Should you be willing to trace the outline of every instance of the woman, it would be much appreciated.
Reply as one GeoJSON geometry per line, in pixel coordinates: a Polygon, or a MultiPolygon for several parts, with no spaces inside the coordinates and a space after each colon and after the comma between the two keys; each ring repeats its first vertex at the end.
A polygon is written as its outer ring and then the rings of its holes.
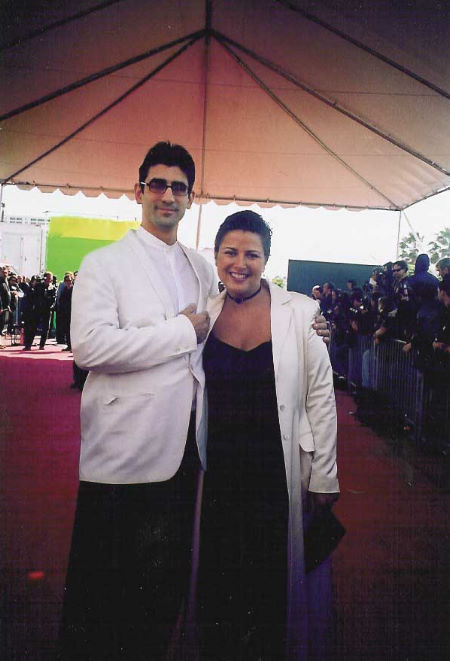
{"type": "Polygon", "coordinates": [[[318,633],[328,614],[320,613],[321,592],[329,590],[328,567],[321,566],[305,578],[303,554],[303,525],[311,513],[332,506],[338,496],[335,453],[336,435],[336,418],[331,369],[326,347],[310,326],[318,310],[317,303],[303,295],[285,291],[261,279],[270,251],[271,230],[260,216],[249,210],[230,215],[219,229],[215,244],[215,256],[219,277],[226,289],[210,303],[211,329],[204,351],[204,363],[208,395],[208,466],[205,476],[201,535],[199,612],[202,659],[265,660],[307,658],[311,629],[318,633]]]}

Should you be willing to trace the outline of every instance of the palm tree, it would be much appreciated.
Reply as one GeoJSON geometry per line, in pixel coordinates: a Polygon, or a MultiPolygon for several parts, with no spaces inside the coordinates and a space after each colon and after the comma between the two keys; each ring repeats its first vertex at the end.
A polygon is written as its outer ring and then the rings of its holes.
{"type": "Polygon", "coordinates": [[[417,257],[419,253],[423,252],[423,246],[424,236],[419,233],[414,233],[411,231],[408,235],[402,238],[399,244],[399,248],[400,250],[398,258],[405,260],[409,264],[414,264],[417,257]]]}
{"type": "Polygon", "coordinates": [[[428,243],[428,250],[430,253],[430,259],[433,264],[437,263],[441,259],[450,257],[450,227],[446,227],[436,235],[435,239],[428,243]]]}

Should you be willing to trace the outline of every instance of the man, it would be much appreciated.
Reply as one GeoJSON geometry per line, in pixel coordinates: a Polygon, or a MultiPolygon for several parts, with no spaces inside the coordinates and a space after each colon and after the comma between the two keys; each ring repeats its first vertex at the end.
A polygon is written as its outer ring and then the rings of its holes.
{"type": "Polygon", "coordinates": [[[57,324],[59,335],[57,342],[60,343],[58,340],[66,341],[67,345],[62,351],[71,351],[70,324],[73,287],[73,274],[70,272],[66,272],[63,282],[63,288],[57,287],[60,291],[59,298],[57,293],[57,324]]]}
{"type": "Polygon", "coordinates": [[[142,206],[142,225],[119,241],[88,255],[83,261],[73,290],[71,336],[74,358],[78,366],[90,371],[83,390],[81,413],[82,440],[80,462],[80,484],[71,555],[69,563],[63,619],[62,646],[64,659],[164,659],[184,642],[178,626],[186,612],[197,479],[200,467],[206,465],[206,423],[203,403],[204,376],[201,359],[202,344],[210,324],[205,307],[207,298],[218,292],[213,268],[200,255],[177,242],[177,226],[192,203],[195,165],[185,148],[162,141],[150,149],[139,170],[139,180],[134,189],[136,201],[142,206]]]}
{"type": "Polygon", "coordinates": [[[407,342],[410,340],[415,326],[416,306],[413,298],[413,294],[408,275],[408,266],[405,260],[399,260],[393,263],[392,270],[394,279],[393,292],[393,297],[396,309],[396,337],[407,342]]]}
{"type": "Polygon", "coordinates": [[[322,298],[323,293],[323,289],[320,285],[316,285],[312,287],[311,294],[312,298],[316,300],[320,303],[322,298]]]}
{"type": "Polygon", "coordinates": [[[436,335],[435,341],[433,343],[433,348],[441,359],[443,364],[448,367],[450,363],[450,275],[446,275],[439,284],[439,292],[438,297],[443,306],[439,329],[436,335]]]}
{"type": "Polygon", "coordinates": [[[18,327],[20,317],[19,316],[19,303],[20,299],[23,295],[20,289],[18,281],[18,277],[15,273],[11,273],[8,281],[11,297],[10,308],[10,312],[8,324],[7,329],[7,333],[12,336],[14,333],[14,326],[18,327]]]}
{"type": "Polygon", "coordinates": [[[56,296],[56,288],[53,282],[53,274],[48,271],[43,274],[43,280],[37,279],[34,287],[30,288],[28,295],[28,311],[25,319],[24,338],[25,345],[23,350],[30,351],[39,325],[41,330],[39,349],[44,350],[49,331],[51,314],[55,304],[56,296]]]}
{"type": "Polygon", "coordinates": [[[434,288],[437,296],[437,289],[439,282],[438,278],[430,273],[429,272],[430,260],[427,254],[419,254],[416,259],[414,272],[413,276],[409,278],[409,285],[412,289],[414,295],[417,295],[416,290],[420,289],[422,285],[428,285],[434,288]]]}
{"type": "Polygon", "coordinates": [[[3,343],[3,331],[6,326],[7,328],[11,310],[11,294],[8,281],[9,269],[7,265],[0,267],[0,350],[6,349],[3,343]]]}
{"type": "Polygon", "coordinates": [[[443,258],[437,262],[436,267],[439,276],[443,279],[447,276],[450,276],[450,257],[446,258],[443,258]]]}
{"type": "Polygon", "coordinates": [[[66,279],[69,275],[73,283],[74,276],[72,272],[66,271],[64,275],[64,278],[57,286],[55,309],[55,336],[57,344],[62,344],[67,343],[66,332],[63,328],[63,326],[66,321],[64,314],[60,315],[60,302],[61,296],[63,292],[67,287],[67,281],[66,279]]]}
{"type": "Polygon", "coordinates": [[[329,281],[323,283],[322,288],[323,291],[320,305],[322,313],[328,321],[332,321],[334,304],[333,299],[333,293],[336,289],[333,283],[329,281]]]}
{"type": "Polygon", "coordinates": [[[393,263],[392,268],[393,275],[394,279],[394,293],[397,294],[402,287],[406,284],[406,280],[408,276],[408,266],[405,260],[400,260],[393,263]]]}

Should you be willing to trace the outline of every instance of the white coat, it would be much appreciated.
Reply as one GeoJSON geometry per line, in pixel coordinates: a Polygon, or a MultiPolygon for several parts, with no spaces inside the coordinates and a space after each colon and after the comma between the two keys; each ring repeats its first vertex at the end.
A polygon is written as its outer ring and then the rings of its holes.
{"type": "MultiPolygon", "coordinates": [[[[148,257],[144,247],[132,229],[122,240],[88,254],[81,265],[74,288],[72,306],[71,336],[74,359],[79,367],[90,371],[83,391],[81,409],[81,435],[80,480],[114,484],[145,483],[167,480],[175,474],[182,460],[191,411],[194,391],[197,385],[197,422],[202,418],[204,378],[195,331],[187,317],[176,313],[161,274],[148,257]]],[[[181,246],[198,279],[199,285],[198,311],[205,309],[207,298],[217,292],[216,280],[212,266],[194,251],[181,246]]],[[[200,459],[205,466],[205,436],[200,434],[198,440],[200,459]]]]}
{"type": "MultiPolygon", "coordinates": [[[[271,304],[271,328],[277,404],[289,496],[288,571],[288,622],[289,658],[296,659],[306,658],[308,615],[309,608],[307,594],[309,590],[304,571],[303,548],[303,516],[302,499],[307,491],[333,493],[339,491],[336,462],[336,438],[337,430],[335,401],[331,366],[325,344],[312,328],[315,316],[319,313],[318,304],[304,295],[283,290],[277,286],[270,284],[271,304]]],[[[225,297],[224,292],[208,303],[212,328],[222,309],[225,297]]]]}

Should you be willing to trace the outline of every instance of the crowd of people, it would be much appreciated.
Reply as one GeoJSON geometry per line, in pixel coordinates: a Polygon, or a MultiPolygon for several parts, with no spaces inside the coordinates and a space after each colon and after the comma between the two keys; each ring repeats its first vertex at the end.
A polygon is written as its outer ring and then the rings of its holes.
{"type": "Polygon", "coordinates": [[[330,323],[334,333],[334,341],[338,347],[347,348],[355,345],[358,335],[373,336],[376,345],[390,338],[404,341],[404,352],[413,352],[415,365],[420,368],[435,367],[447,370],[450,365],[450,258],[443,258],[437,263],[436,268],[439,278],[429,272],[430,262],[428,255],[420,253],[416,260],[413,274],[409,274],[408,265],[404,260],[389,262],[382,267],[374,269],[368,281],[358,287],[354,279],[347,280],[347,292],[336,288],[332,282],[314,286],[311,293],[312,297],[319,301],[322,313],[330,323]]]}
{"type": "Polygon", "coordinates": [[[76,274],[69,271],[65,273],[63,280],[58,283],[57,278],[49,270],[40,275],[34,275],[30,278],[16,274],[9,265],[5,265],[0,268],[0,284],[1,302],[0,313],[1,333],[7,335],[21,333],[25,351],[31,351],[36,335],[39,330],[39,349],[44,350],[50,332],[54,329],[57,344],[67,344],[63,351],[71,351],[70,332],[71,305],[72,289],[76,274]]]}
{"type": "MultiPolygon", "coordinates": [[[[2,265],[0,269],[0,350],[6,349],[6,337],[18,338],[23,347],[23,351],[32,351],[37,334],[39,338],[39,350],[44,350],[48,338],[53,335],[57,345],[66,345],[61,351],[72,352],[70,329],[73,286],[78,272],[67,271],[60,283],[52,272],[47,271],[40,275],[34,275],[30,278],[16,274],[10,265],[2,265]]],[[[74,361],[72,387],[82,391],[88,372],[79,368],[74,361]]]]}

